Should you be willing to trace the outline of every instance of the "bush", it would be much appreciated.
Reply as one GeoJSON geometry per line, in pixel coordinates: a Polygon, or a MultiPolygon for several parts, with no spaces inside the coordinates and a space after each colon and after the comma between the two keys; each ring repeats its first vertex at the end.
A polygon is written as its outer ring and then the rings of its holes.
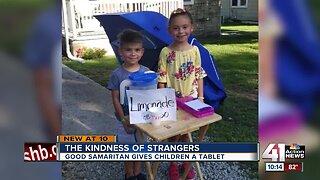
{"type": "Polygon", "coordinates": [[[84,59],[96,59],[101,58],[105,55],[107,51],[105,49],[101,48],[81,48],[76,51],[77,53],[77,57],[80,57],[84,59]]]}

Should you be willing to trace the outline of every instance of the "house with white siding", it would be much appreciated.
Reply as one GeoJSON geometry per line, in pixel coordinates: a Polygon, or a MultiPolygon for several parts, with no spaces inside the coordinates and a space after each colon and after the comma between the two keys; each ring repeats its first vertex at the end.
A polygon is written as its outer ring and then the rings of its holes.
{"type": "Polygon", "coordinates": [[[97,15],[109,13],[123,12],[146,11],[153,11],[158,12],[169,18],[171,12],[176,9],[185,7],[189,9],[194,19],[195,29],[194,35],[201,36],[220,35],[220,28],[221,24],[220,19],[221,0],[62,0],[63,5],[62,10],[63,17],[62,22],[62,34],[65,41],[64,43],[67,54],[75,56],[78,49],[83,47],[92,48],[103,48],[107,50],[107,54],[113,55],[113,51],[110,44],[107,36],[99,22],[93,15],[97,15]]]}
{"type": "Polygon", "coordinates": [[[222,19],[230,19],[244,21],[253,21],[258,22],[258,0],[221,0],[221,13],[222,19]]]}

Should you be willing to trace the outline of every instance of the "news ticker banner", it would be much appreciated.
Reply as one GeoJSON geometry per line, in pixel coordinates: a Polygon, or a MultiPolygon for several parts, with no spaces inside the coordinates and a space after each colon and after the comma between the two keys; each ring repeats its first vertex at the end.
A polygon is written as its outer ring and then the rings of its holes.
{"type": "Polygon", "coordinates": [[[57,143],[25,143],[25,148],[24,157],[25,161],[52,161],[56,160],[61,161],[137,161],[222,161],[259,161],[259,144],[255,143],[140,143],[134,144],[116,143],[116,136],[107,136],[103,135],[95,136],[67,135],[69,136],[57,136],[57,143]]]}
{"type": "Polygon", "coordinates": [[[146,144],[142,143],[134,144],[112,143],[58,143],[58,147],[57,160],[62,161],[258,161],[258,145],[255,143],[200,143],[158,143],[146,144]]]}

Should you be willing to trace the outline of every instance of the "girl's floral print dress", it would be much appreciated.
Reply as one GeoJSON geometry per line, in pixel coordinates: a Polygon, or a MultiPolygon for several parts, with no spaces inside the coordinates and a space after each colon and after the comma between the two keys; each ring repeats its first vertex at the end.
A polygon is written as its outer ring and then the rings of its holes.
{"type": "Polygon", "coordinates": [[[205,77],[206,73],[201,66],[200,52],[196,46],[194,46],[190,49],[185,51],[174,51],[166,47],[161,50],[160,57],[158,67],[158,82],[162,83],[166,83],[168,88],[174,88],[176,92],[176,96],[179,97],[192,96],[196,98],[198,96],[197,87],[198,87],[197,80],[205,77]]]}

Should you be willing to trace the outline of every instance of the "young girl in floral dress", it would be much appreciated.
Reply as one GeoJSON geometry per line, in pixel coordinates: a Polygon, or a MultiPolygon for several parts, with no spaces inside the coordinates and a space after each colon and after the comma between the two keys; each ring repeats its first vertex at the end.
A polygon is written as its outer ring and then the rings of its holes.
{"type": "MultiPolygon", "coordinates": [[[[191,96],[202,101],[204,100],[203,89],[203,79],[206,75],[201,66],[201,61],[199,49],[195,46],[190,45],[188,42],[188,38],[194,30],[192,17],[190,13],[184,9],[179,8],[171,13],[169,20],[168,27],[169,32],[173,38],[173,43],[168,46],[163,48],[160,54],[158,68],[159,66],[158,72],[159,76],[158,79],[159,85],[158,83],[159,88],[174,88],[176,93],[176,97],[179,98],[187,96],[191,96]]],[[[172,162],[169,167],[169,180],[179,180],[179,170],[176,162],[172,162]]],[[[191,168],[187,175],[187,179],[194,179],[195,175],[194,171],[191,168]]],[[[188,138],[186,134],[179,137],[181,142],[187,142],[188,138]]],[[[186,169],[186,163],[182,163],[182,168],[186,169]]],[[[178,139],[178,137],[174,137],[170,140],[178,139]]]]}

